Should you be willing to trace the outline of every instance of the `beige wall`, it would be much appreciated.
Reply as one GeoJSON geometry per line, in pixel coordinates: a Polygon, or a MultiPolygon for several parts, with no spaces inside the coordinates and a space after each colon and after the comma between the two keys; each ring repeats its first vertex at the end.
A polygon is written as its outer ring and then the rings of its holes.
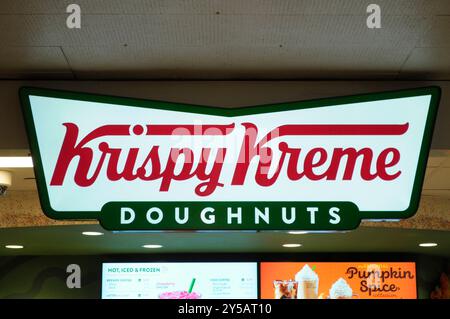
{"type": "MultiPolygon", "coordinates": [[[[57,221],[47,218],[42,211],[40,205],[38,196],[36,191],[9,191],[6,196],[0,198],[0,228],[11,227],[21,227],[40,226],[61,225],[87,223],[97,223],[91,221],[87,222],[75,221],[57,221]]],[[[394,227],[415,229],[446,230],[450,230],[450,198],[438,196],[422,196],[419,210],[415,216],[409,219],[398,222],[363,222],[362,226],[381,227],[394,227]]]]}

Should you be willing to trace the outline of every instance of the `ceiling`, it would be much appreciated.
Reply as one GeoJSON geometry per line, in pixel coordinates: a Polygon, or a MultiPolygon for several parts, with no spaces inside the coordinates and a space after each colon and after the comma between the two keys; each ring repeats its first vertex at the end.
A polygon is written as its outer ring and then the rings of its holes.
{"type": "Polygon", "coordinates": [[[251,0],[247,1],[237,0],[147,0],[76,0],[81,8],[81,29],[66,28],[66,6],[72,2],[56,0],[1,0],[0,5],[0,79],[255,79],[395,79],[450,80],[450,43],[447,38],[450,27],[450,0],[376,0],[381,9],[381,29],[370,29],[366,27],[367,5],[374,1],[350,0],[251,0]]]}
{"type": "Polygon", "coordinates": [[[98,225],[62,226],[11,228],[2,229],[0,233],[0,255],[67,255],[157,253],[251,253],[274,252],[296,253],[347,252],[351,253],[355,252],[420,253],[450,257],[450,232],[361,227],[351,232],[292,235],[285,232],[226,232],[148,232],[114,233],[105,231],[98,225]],[[82,231],[95,231],[104,232],[104,236],[82,236],[82,231]],[[423,248],[417,245],[424,242],[434,242],[440,244],[436,247],[423,248]],[[163,245],[162,249],[145,249],[141,246],[145,244],[154,244],[163,245]],[[298,248],[285,248],[281,245],[286,243],[299,243],[303,245],[298,248]],[[25,249],[7,249],[3,246],[14,244],[23,245],[25,249]]]}

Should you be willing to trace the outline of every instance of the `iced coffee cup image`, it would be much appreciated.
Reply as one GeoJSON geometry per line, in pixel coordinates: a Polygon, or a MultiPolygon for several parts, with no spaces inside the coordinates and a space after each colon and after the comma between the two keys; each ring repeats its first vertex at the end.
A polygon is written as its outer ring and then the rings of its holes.
{"type": "Polygon", "coordinates": [[[341,278],[339,278],[332,286],[329,291],[329,295],[330,299],[352,299],[353,295],[353,293],[352,289],[348,284],[345,279],[341,278]]]}
{"type": "Polygon", "coordinates": [[[318,299],[318,294],[319,278],[316,272],[315,273],[307,263],[295,276],[295,280],[298,284],[297,299],[318,299]]]}
{"type": "Polygon", "coordinates": [[[273,282],[274,288],[274,298],[277,299],[297,299],[298,282],[291,280],[276,280],[273,282]]]}

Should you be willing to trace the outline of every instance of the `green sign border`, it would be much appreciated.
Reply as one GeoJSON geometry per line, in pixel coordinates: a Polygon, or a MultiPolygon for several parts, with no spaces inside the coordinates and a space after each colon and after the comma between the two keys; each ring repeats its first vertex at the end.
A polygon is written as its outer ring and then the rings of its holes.
{"type": "MultiPolygon", "coordinates": [[[[135,107],[166,110],[229,117],[266,113],[271,113],[291,110],[304,109],[383,100],[427,95],[431,95],[431,99],[422,141],[409,207],[403,211],[363,211],[359,212],[360,219],[404,219],[413,216],[418,209],[425,173],[441,92],[440,86],[430,86],[418,88],[384,92],[326,98],[294,102],[235,108],[223,108],[166,102],[87,93],[30,87],[20,87],[19,93],[26,129],[34,164],[34,169],[41,206],[45,214],[52,219],[100,219],[100,212],[64,212],[56,211],[51,207],[46,185],[45,177],[30,104],[29,96],[39,96],[91,102],[96,102],[135,107]]],[[[270,202],[253,202],[260,207],[270,202]]],[[[182,206],[184,202],[173,202],[174,204],[182,206]]],[[[228,202],[235,205],[241,202],[228,202]]]]}

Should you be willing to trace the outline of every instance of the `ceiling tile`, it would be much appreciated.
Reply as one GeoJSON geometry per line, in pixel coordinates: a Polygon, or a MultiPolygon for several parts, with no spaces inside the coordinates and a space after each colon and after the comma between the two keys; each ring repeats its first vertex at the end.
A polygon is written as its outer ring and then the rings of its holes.
{"type": "Polygon", "coordinates": [[[254,75],[260,76],[265,73],[269,75],[277,72],[287,77],[300,76],[310,77],[319,76],[325,77],[336,76],[343,76],[342,72],[348,72],[356,77],[366,77],[370,72],[388,74],[393,70],[399,69],[405,57],[403,53],[395,50],[376,47],[372,48],[356,46],[334,47],[278,48],[267,48],[261,51],[257,48],[213,46],[197,47],[134,47],[130,45],[126,47],[121,46],[115,47],[102,46],[90,47],[64,47],[63,49],[74,72],[89,72],[96,73],[100,71],[111,72],[123,71],[129,74],[142,72],[155,73],[164,72],[168,75],[175,74],[183,74],[188,71],[197,74],[201,73],[209,78],[226,74],[230,72],[241,75],[249,72],[254,75]]]}
{"type": "MultiPolygon", "coordinates": [[[[116,44],[124,43],[130,30],[126,30],[117,20],[121,20],[115,16],[95,16],[83,17],[81,23],[81,29],[69,29],[66,25],[66,16],[62,15],[7,15],[0,18],[0,37],[2,40],[2,45],[19,46],[57,46],[66,45],[79,46],[96,44],[99,45],[111,43],[116,44]]],[[[140,27],[136,25],[136,31],[140,27]]],[[[128,16],[130,20],[133,17],[128,16]]]]}
{"type": "Polygon", "coordinates": [[[415,75],[429,79],[450,79],[450,46],[445,48],[416,48],[414,49],[404,65],[400,74],[402,76],[413,76],[415,75]]]}
{"type": "Polygon", "coordinates": [[[362,45],[390,47],[399,50],[407,50],[415,46],[430,27],[433,19],[420,16],[386,16],[383,20],[381,29],[367,29],[365,15],[304,15],[290,14],[269,16],[250,14],[218,15],[173,15],[169,14],[159,15],[128,15],[120,14],[106,15],[84,14],[81,21],[81,29],[67,29],[66,24],[66,15],[38,14],[40,15],[4,15],[0,21],[0,36],[4,45],[72,46],[130,44],[146,46],[175,45],[196,46],[225,44],[229,45],[256,46],[286,45],[293,46],[342,45],[362,45]]]}
{"type": "Polygon", "coordinates": [[[70,72],[69,68],[60,47],[0,47],[0,73],[7,73],[12,71],[20,73],[23,72],[31,73],[38,72],[51,72],[59,73],[70,72]]]}
{"type": "MultiPolygon", "coordinates": [[[[450,47],[450,16],[438,16],[434,18],[432,22],[428,31],[424,35],[419,42],[418,47],[450,47]]],[[[450,0],[448,3],[450,4],[450,0]]]]}
{"type": "Polygon", "coordinates": [[[64,1],[56,0],[38,0],[40,1],[32,0],[2,0],[0,3],[0,15],[13,14],[48,14],[65,13],[65,9],[68,5],[64,1]]]}
{"type": "MultiPolygon", "coordinates": [[[[372,30],[365,27],[367,2],[356,0],[287,0],[283,1],[257,0],[242,1],[238,0],[218,1],[197,0],[151,1],[139,0],[127,1],[115,0],[77,1],[82,10],[82,29],[72,31],[66,27],[65,2],[57,0],[2,0],[0,4],[0,36],[2,46],[55,47],[61,46],[68,52],[77,72],[95,79],[94,70],[100,70],[104,77],[122,78],[149,78],[158,73],[160,77],[191,78],[220,78],[218,71],[226,78],[275,78],[279,79],[338,78],[395,78],[406,60],[400,78],[450,79],[447,36],[449,24],[450,1],[434,0],[381,0],[376,2],[382,8],[382,29],[372,30]],[[427,47],[414,49],[415,45],[427,47]],[[430,51],[428,47],[439,47],[430,51]],[[139,61],[144,63],[138,68],[139,61]]],[[[36,57],[20,58],[11,65],[6,58],[0,66],[0,74],[3,78],[46,77],[45,71],[28,68],[42,53],[37,53],[36,57]]],[[[71,74],[65,69],[60,75],[64,78],[71,74]]],[[[57,65],[62,58],[58,57],[52,63],[57,65]]],[[[51,70],[48,77],[58,74],[51,70]]],[[[40,69],[46,69],[49,65],[42,65],[40,69]]]]}
{"type": "MultiPolygon", "coordinates": [[[[220,12],[222,14],[314,14],[342,14],[365,15],[367,6],[370,2],[358,0],[285,0],[281,1],[267,0],[229,0],[225,1],[217,0],[134,0],[130,1],[116,0],[77,0],[76,3],[81,6],[82,12],[93,14],[204,14],[220,12]]],[[[380,5],[383,15],[426,15],[434,13],[442,13],[442,6],[450,11],[447,0],[377,0],[376,4],[380,5]]],[[[66,6],[71,3],[58,0],[1,0],[0,5],[0,14],[28,14],[32,13],[49,14],[64,13],[66,6]]]]}
{"type": "MultiPolygon", "coordinates": [[[[433,0],[429,3],[432,3],[432,10],[433,14],[438,15],[446,15],[450,14],[450,1],[446,0],[433,0]]],[[[428,5],[428,0],[427,3],[428,5]]]]}

